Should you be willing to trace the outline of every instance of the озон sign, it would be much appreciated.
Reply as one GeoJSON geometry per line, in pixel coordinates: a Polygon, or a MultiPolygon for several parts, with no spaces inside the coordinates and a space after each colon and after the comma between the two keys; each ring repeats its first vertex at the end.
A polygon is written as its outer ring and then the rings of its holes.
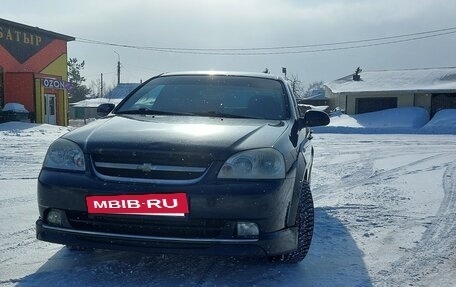
{"type": "Polygon", "coordinates": [[[60,89],[64,89],[66,88],[65,83],[65,81],[54,79],[48,78],[44,78],[43,80],[42,78],[42,83],[43,87],[47,88],[60,89]]]}

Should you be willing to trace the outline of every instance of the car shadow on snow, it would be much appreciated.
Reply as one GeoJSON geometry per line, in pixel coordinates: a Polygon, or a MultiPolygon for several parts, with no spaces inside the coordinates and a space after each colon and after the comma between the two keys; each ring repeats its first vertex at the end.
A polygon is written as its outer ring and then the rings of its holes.
{"type": "Polygon", "coordinates": [[[372,286],[362,259],[363,255],[356,245],[350,234],[340,221],[326,212],[325,208],[316,208],[315,233],[310,252],[304,261],[297,265],[272,263],[263,258],[187,256],[177,255],[147,255],[139,253],[98,250],[94,252],[70,252],[65,247],[56,253],[42,266],[34,273],[19,280],[17,286],[152,286],[372,286]]]}

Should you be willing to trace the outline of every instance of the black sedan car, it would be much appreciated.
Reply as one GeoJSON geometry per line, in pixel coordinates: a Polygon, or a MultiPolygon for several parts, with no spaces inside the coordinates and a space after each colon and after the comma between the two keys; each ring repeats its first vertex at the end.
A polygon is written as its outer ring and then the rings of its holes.
{"type": "Polygon", "coordinates": [[[170,253],[247,255],[263,255],[277,261],[298,262],[304,259],[310,245],[313,229],[313,203],[309,184],[311,175],[313,152],[310,127],[329,124],[329,118],[325,113],[311,110],[301,115],[289,84],[285,79],[267,74],[223,72],[188,72],[163,74],[148,80],[131,93],[116,107],[110,104],[101,105],[98,109],[103,118],[66,134],[49,146],[38,181],[38,201],[40,217],[36,223],[37,238],[44,241],[65,244],[71,249],[95,248],[170,253]]]}

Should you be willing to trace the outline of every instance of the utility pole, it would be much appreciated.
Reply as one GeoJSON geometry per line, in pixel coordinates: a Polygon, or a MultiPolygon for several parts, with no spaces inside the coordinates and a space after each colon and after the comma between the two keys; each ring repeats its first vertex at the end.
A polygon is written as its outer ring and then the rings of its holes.
{"type": "Polygon", "coordinates": [[[100,98],[104,97],[103,96],[103,73],[101,73],[100,88],[100,98]]]}
{"type": "Polygon", "coordinates": [[[118,52],[114,51],[114,53],[116,53],[118,57],[117,68],[117,83],[119,86],[120,82],[120,56],[118,52]]]}

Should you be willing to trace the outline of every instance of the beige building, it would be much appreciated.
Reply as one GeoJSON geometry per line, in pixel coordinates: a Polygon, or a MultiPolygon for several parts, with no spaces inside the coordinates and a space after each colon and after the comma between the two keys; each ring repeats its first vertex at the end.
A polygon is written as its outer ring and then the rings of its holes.
{"type": "Polygon", "coordinates": [[[451,108],[456,109],[456,67],[449,67],[447,68],[437,68],[398,70],[371,71],[361,72],[358,78],[353,74],[325,84],[325,89],[326,95],[330,100],[330,105],[331,109],[339,107],[348,114],[357,114],[387,109],[392,108],[414,106],[422,107],[426,109],[430,112],[431,117],[439,110],[451,108]]]}

